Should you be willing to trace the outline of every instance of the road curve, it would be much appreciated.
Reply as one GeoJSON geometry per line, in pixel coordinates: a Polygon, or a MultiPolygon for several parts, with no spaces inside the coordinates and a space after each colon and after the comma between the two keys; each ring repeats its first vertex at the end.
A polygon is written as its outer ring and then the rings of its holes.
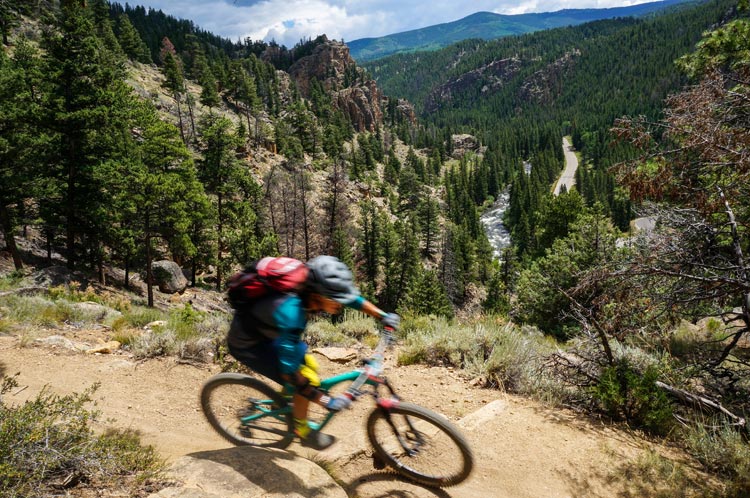
{"type": "Polygon", "coordinates": [[[578,167],[578,159],[573,151],[570,143],[566,137],[563,137],[563,147],[566,166],[561,176],[555,185],[554,190],[554,195],[559,195],[562,186],[565,185],[567,191],[569,191],[571,187],[575,185],[575,174],[578,167]]]}

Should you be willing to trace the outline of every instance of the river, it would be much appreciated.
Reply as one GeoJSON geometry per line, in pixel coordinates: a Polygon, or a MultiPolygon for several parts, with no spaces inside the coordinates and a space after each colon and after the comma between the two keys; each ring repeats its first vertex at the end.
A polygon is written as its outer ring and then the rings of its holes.
{"type": "Polygon", "coordinates": [[[511,244],[511,235],[503,223],[503,216],[509,205],[509,190],[500,194],[494,205],[480,216],[480,220],[483,225],[488,238],[493,250],[493,254],[495,258],[500,259],[503,249],[511,244]]]}
{"type": "MultiPolygon", "coordinates": [[[[511,238],[509,232],[503,223],[503,216],[509,205],[509,188],[506,191],[500,194],[497,200],[490,209],[486,211],[480,216],[480,220],[484,228],[493,250],[493,254],[495,258],[500,258],[503,250],[511,244],[511,238]]],[[[578,166],[578,160],[567,138],[563,138],[563,149],[565,154],[566,166],[560,178],[556,183],[554,191],[555,195],[559,194],[561,188],[564,184],[567,190],[575,185],[575,173],[578,166]]],[[[524,161],[524,170],[527,175],[530,174],[531,164],[524,161]]]]}

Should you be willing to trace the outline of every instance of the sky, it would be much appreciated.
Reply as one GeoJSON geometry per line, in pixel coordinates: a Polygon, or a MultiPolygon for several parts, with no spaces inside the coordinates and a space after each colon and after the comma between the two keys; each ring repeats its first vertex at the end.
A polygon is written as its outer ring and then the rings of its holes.
{"type": "MultiPolygon", "coordinates": [[[[275,41],[290,48],[301,40],[325,34],[331,39],[350,41],[362,38],[382,36],[457,20],[479,11],[485,11],[508,15],[536,12],[549,12],[571,8],[604,8],[634,5],[651,0],[465,0],[280,0],[127,0],[130,6],[141,5],[159,10],[174,17],[193,21],[200,28],[233,41],[242,40],[248,37],[254,40],[275,41]]],[[[126,0],[110,0],[124,5],[126,0]]]]}

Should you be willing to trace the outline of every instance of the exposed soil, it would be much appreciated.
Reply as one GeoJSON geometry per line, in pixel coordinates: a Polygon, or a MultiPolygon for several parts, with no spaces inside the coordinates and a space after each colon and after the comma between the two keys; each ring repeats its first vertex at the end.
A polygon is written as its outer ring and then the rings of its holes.
{"type": "MultiPolygon", "coordinates": [[[[634,460],[652,445],[632,433],[593,422],[568,411],[551,410],[533,402],[496,391],[474,387],[455,372],[445,369],[420,366],[396,367],[392,365],[387,370],[388,376],[404,399],[441,412],[461,427],[472,445],[476,460],[475,471],[465,483],[446,490],[432,490],[411,484],[373,469],[371,453],[365,441],[363,417],[370,408],[369,401],[358,402],[350,412],[333,420],[328,432],[340,438],[338,443],[318,456],[294,443],[288,450],[299,455],[332,462],[333,474],[350,496],[367,497],[399,496],[404,497],[617,497],[655,496],[656,487],[636,485],[625,472],[634,460]]],[[[79,392],[95,383],[101,384],[94,396],[104,425],[138,429],[144,442],[153,445],[169,460],[203,451],[227,448],[228,444],[213,432],[200,411],[198,395],[202,383],[219,370],[217,366],[181,364],[170,357],[137,362],[125,352],[113,354],[88,354],[36,343],[23,346],[17,337],[0,337],[0,368],[7,374],[19,373],[20,386],[6,396],[5,402],[17,403],[34,396],[45,387],[55,393],[79,392]]],[[[322,372],[333,373],[351,369],[355,364],[338,365],[319,355],[322,372]]],[[[101,332],[91,331],[89,340],[102,339],[101,332]]],[[[86,332],[76,331],[76,340],[86,339],[86,332]]],[[[660,453],[669,454],[668,448],[656,448],[660,453]]]]}

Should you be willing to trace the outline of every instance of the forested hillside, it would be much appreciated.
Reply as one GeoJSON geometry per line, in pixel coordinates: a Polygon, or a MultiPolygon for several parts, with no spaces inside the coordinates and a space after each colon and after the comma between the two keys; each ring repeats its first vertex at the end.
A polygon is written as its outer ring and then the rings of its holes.
{"type": "MultiPolygon", "coordinates": [[[[413,101],[427,128],[475,133],[489,149],[488,159],[503,162],[497,166],[500,178],[509,181],[517,174],[520,161],[538,157],[545,148],[552,147],[546,157],[556,156],[561,161],[557,139],[539,141],[540,130],[552,130],[554,138],[571,133],[575,148],[583,154],[586,166],[578,171],[578,190],[589,207],[599,203],[620,229],[627,230],[632,215],[629,201],[617,189],[608,168],[631,154],[628,147],[614,144],[609,130],[615,119],[624,115],[657,117],[660,113],[664,98],[687,82],[685,75],[675,70],[674,61],[691,50],[704,31],[730,17],[735,2],[721,0],[682,6],[664,14],[646,19],[628,18],[593,22],[581,26],[551,30],[493,41],[468,40],[439,51],[397,55],[364,64],[387,93],[413,101]]],[[[560,164],[548,166],[548,171],[528,185],[515,185],[512,195],[514,206],[507,219],[521,253],[540,254],[546,248],[543,215],[545,194],[560,168],[560,164]]]]}
{"type": "Polygon", "coordinates": [[[598,20],[628,17],[643,17],[684,2],[686,0],[667,0],[665,1],[649,2],[622,7],[587,9],[566,9],[550,12],[504,15],[491,12],[478,12],[458,20],[437,25],[379,37],[358,39],[347,42],[352,51],[352,56],[359,62],[370,61],[398,53],[407,53],[439,49],[460,41],[470,39],[488,40],[560,27],[572,26],[598,20]]]}

